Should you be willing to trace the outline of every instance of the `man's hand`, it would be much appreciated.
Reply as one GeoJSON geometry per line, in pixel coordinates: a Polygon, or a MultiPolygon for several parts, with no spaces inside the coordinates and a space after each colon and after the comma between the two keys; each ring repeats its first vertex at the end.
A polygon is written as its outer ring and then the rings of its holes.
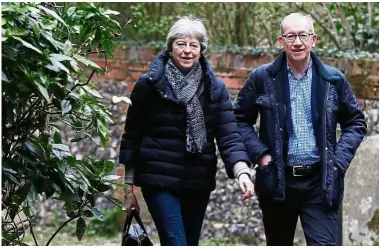
{"type": "Polygon", "coordinates": [[[238,181],[240,187],[243,193],[242,199],[243,201],[250,198],[254,195],[254,188],[253,184],[248,175],[244,173],[240,175],[238,181]]]}
{"type": "Polygon", "coordinates": [[[264,155],[260,157],[259,161],[259,165],[261,166],[268,165],[269,163],[272,159],[271,155],[269,154],[264,154],[264,155]]]}
{"type": "Polygon", "coordinates": [[[131,213],[132,209],[135,209],[137,215],[139,215],[140,211],[140,209],[135,195],[134,194],[132,187],[131,189],[125,189],[124,199],[124,203],[126,207],[125,213],[126,211],[127,215],[128,217],[131,213]]]}

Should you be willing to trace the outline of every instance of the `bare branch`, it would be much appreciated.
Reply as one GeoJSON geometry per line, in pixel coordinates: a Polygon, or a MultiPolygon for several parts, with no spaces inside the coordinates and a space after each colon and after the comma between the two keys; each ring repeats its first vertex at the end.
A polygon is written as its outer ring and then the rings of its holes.
{"type": "Polygon", "coordinates": [[[80,86],[84,86],[88,84],[89,84],[89,83],[95,72],[95,70],[93,70],[88,79],[86,83],[80,84],[75,84],[71,89],[72,92],[76,87],[80,86]]]}
{"type": "Polygon", "coordinates": [[[345,16],[343,9],[341,7],[340,3],[336,2],[336,4],[340,17],[344,32],[346,37],[348,49],[352,47],[351,39],[350,35],[351,31],[349,24],[345,16]]]}
{"type": "Polygon", "coordinates": [[[36,246],[38,246],[38,244],[34,233],[32,224],[30,220],[31,219],[28,219],[30,227],[30,231],[34,240],[36,246]]]}
{"type": "Polygon", "coordinates": [[[65,222],[58,228],[48,241],[46,245],[47,247],[50,244],[53,239],[60,231],[60,230],[70,222],[75,219],[79,218],[80,216],[81,215],[76,215],[65,222]]]}
{"type": "Polygon", "coordinates": [[[367,4],[368,10],[368,28],[371,28],[372,24],[372,8],[373,10],[372,6],[372,2],[368,2],[368,6],[367,4]]]}
{"type": "Polygon", "coordinates": [[[335,25],[333,19],[329,10],[327,6],[326,7],[326,3],[322,2],[321,3],[321,4],[326,12],[326,14],[328,18],[329,23],[331,27],[331,31],[333,32],[331,32],[336,38],[337,36],[337,34],[335,25]]]}
{"type": "Polygon", "coordinates": [[[299,9],[312,17],[321,27],[330,37],[335,45],[337,49],[341,49],[341,47],[338,41],[332,32],[321,22],[319,18],[312,13],[308,11],[302,6],[297,3],[294,3],[299,9]]]}

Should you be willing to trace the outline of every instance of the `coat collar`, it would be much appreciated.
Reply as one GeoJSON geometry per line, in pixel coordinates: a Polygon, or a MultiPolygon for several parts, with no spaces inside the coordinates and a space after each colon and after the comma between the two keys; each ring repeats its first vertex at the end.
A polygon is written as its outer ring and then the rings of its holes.
{"type": "MultiPolygon", "coordinates": [[[[314,52],[311,52],[311,57],[313,65],[314,63],[316,73],[323,79],[332,83],[333,83],[340,79],[339,76],[331,74],[326,68],[326,67],[319,59],[315,54],[314,52]]],[[[277,75],[277,74],[283,66],[286,66],[286,53],[283,51],[267,69],[268,73],[272,75],[273,76],[277,75]]]]}

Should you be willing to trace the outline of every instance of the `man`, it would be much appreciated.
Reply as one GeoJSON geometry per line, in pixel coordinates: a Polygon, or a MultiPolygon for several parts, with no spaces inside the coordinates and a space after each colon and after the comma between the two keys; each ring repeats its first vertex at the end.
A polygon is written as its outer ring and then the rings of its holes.
{"type": "Polygon", "coordinates": [[[354,155],[366,132],[366,125],[363,113],[344,75],[337,69],[323,64],[311,50],[316,45],[317,37],[310,17],[299,13],[292,13],[284,18],[280,25],[282,34],[277,39],[284,51],[270,64],[263,65],[254,70],[240,91],[235,108],[235,112],[241,133],[252,161],[257,163],[255,189],[263,216],[267,245],[293,245],[294,234],[298,218],[300,217],[306,239],[307,245],[335,245],[337,238],[338,216],[337,212],[343,197],[344,175],[354,155]],[[260,115],[260,130],[258,135],[253,126],[256,122],[259,113],[260,115]],[[336,142],[336,130],[338,122],[342,132],[338,142],[336,142]]]}

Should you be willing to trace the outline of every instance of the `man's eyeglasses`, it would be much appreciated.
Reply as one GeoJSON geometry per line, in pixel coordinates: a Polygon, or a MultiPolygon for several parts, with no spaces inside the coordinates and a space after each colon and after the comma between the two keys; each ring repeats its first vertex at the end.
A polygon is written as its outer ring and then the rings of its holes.
{"type": "Polygon", "coordinates": [[[292,43],[296,40],[297,36],[298,36],[301,41],[305,42],[309,40],[310,36],[315,35],[312,33],[301,33],[297,35],[296,34],[292,34],[282,35],[282,37],[284,37],[286,42],[291,43],[292,43]]]}

